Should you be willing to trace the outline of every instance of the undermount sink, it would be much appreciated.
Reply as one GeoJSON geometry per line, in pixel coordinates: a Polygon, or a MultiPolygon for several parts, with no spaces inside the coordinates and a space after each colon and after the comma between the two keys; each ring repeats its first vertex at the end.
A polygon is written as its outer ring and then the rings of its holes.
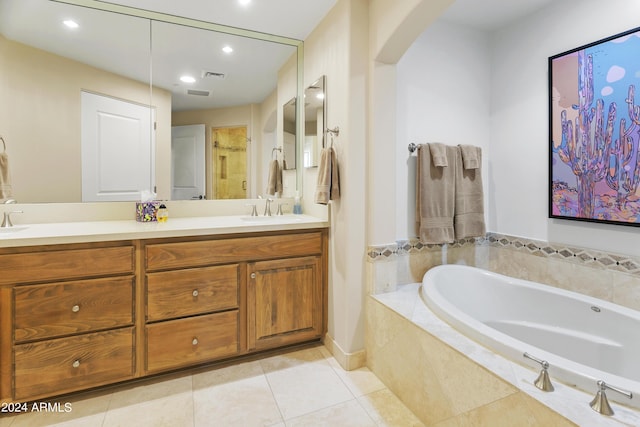
{"type": "Polygon", "coordinates": [[[29,228],[28,226],[13,226],[9,227],[0,227],[0,234],[5,234],[16,233],[25,230],[29,228]]]}

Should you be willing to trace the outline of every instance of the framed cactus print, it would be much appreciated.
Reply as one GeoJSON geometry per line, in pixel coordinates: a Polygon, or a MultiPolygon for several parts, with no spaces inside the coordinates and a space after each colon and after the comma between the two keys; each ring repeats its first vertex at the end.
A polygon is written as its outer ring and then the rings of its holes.
{"type": "Polygon", "coordinates": [[[640,89],[640,28],[636,28],[548,58],[549,79],[549,217],[577,220],[640,226],[640,92],[636,97],[636,89],[640,89]]]}

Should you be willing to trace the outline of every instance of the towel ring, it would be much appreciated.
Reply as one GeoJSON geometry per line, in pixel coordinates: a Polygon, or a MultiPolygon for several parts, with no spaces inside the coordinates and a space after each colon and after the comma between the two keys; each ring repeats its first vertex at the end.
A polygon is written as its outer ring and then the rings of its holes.
{"type": "Polygon", "coordinates": [[[1,140],[3,144],[3,149],[5,153],[6,151],[6,145],[5,141],[1,135],[0,136],[0,140],[1,140]]]}
{"type": "MultiPolygon", "coordinates": [[[[279,151],[282,152],[282,147],[274,147],[272,150],[272,159],[274,159],[274,155],[273,157],[275,151],[279,151]]],[[[277,159],[277,153],[275,158],[277,159]]]]}

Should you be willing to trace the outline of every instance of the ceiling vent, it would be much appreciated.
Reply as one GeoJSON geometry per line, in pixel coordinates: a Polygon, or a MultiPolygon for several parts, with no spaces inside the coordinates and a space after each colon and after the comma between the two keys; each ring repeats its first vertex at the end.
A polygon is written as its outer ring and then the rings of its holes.
{"type": "Polygon", "coordinates": [[[210,95],[210,91],[202,90],[196,90],[191,89],[187,90],[187,92],[188,95],[201,96],[206,97],[210,95]]]}
{"type": "Polygon", "coordinates": [[[224,79],[226,74],[222,73],[215,72],[203,70],[201,74],[202,79],[207,78],[224,79]]]}

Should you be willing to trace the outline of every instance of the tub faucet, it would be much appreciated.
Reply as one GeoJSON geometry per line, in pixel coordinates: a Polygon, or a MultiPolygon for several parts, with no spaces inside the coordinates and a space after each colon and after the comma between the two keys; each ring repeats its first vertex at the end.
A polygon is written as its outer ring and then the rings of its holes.
{"type": "Polygon", "coordinates": [[[534,385],[541,390],[546,392],[550,392],[554,391],[554,387],[550,380],[548,372],[549,364],[546,360],[542,360],[532,356],[526,352],[523,355],[523,356],[540,364],[542,368],[541,372],[537,378],[534,382],[534,385]]]}
{"type": "Polygon", "coordinates": [[[591,408],[597,412],[601,414],[610,416],[614,414],[613,410],[609,404],[608,399],[604,390],[609,389],[615,391],[625,396],[630,399],[633,397],[631,392],[622,390],[618,388],[606,384],[603,380],[597,381],[598,389],[595,397],[590,403],[591,408]]]}
{"type": "Polygon", "coordinates": [[[2,203],[5,204],[15,204],[17,203],[15,199],[7,199],[2,203]]]}

